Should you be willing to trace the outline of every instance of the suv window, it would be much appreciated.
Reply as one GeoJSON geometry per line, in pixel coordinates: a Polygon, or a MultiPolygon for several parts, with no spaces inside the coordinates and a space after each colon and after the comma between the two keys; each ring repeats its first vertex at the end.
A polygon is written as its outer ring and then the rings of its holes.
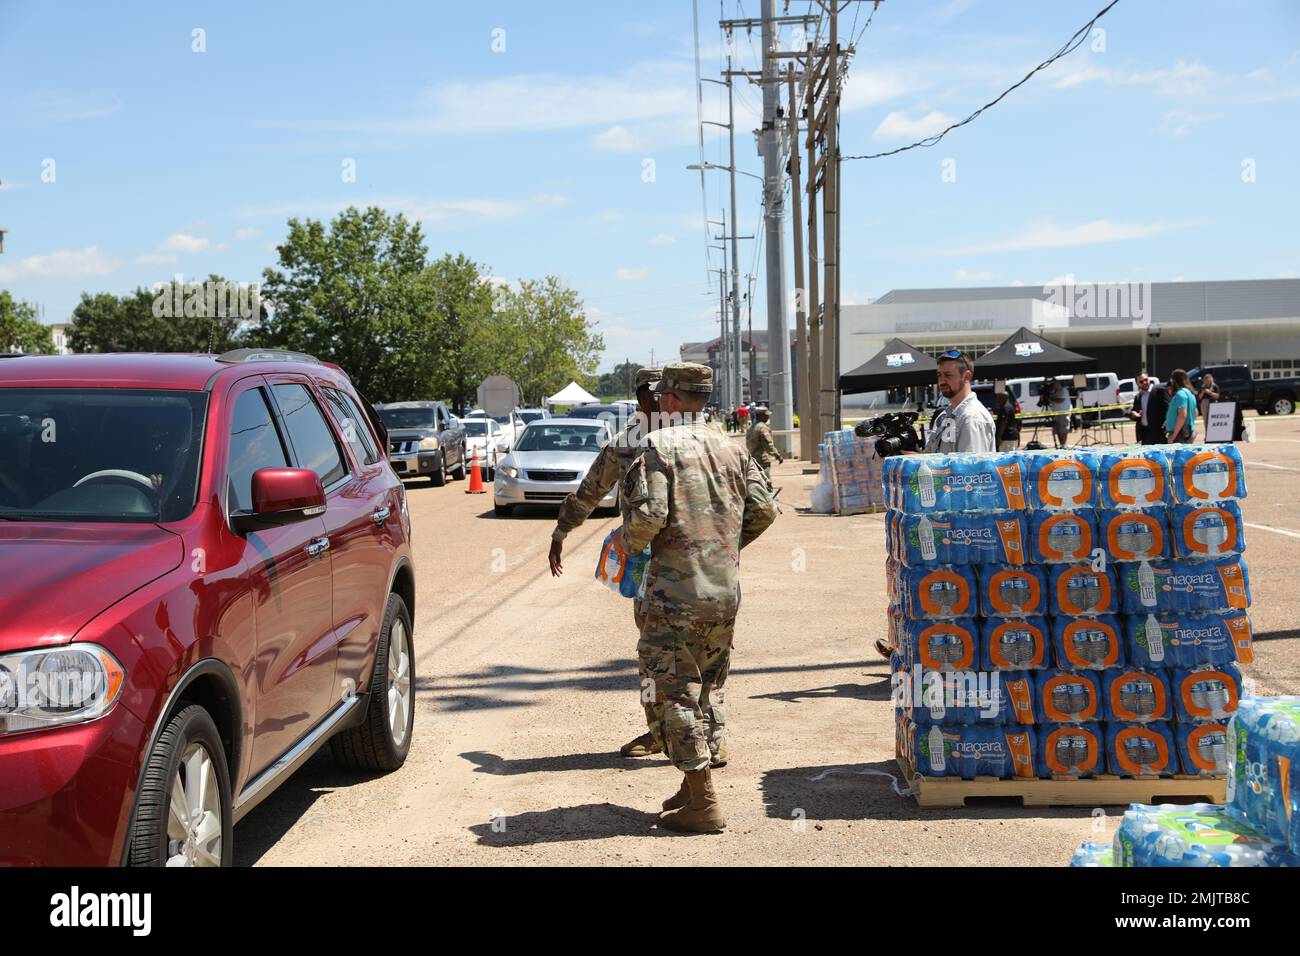
{"type": "Polygon", "coordinates": [[[267,467],[288,467],[289,461],[261,388],[253,388],[241,394],[236,402],[231,422],[228,474],[229,488],[229,508],[232,513],[252,511],[251,478],[256,470],[267,467]]]}
{"type": "Polygon", "coordinates": [[[369,431],[364,417],[348,395],[335,389],[326,387],[321,390],[333,407],[343,426],[345,440],[351,445],[358,458],[367,464],[374,464],[380,460],[379,452],[369,431]]]}
{"type": "Polygon", "coordinates": [[[346,476],[347,469],[332,431],[306,386],[296,383],[272,384],[272,389],[298,460],[298,467],[313,469],[320,478],[323,486],[327,487],[346,476]]]}

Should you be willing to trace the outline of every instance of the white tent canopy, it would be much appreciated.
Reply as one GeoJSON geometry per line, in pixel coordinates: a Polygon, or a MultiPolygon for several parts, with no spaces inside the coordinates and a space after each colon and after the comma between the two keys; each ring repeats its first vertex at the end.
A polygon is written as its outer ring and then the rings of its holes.
{"type": "Polygon", "coordinates": [[[575,382],[571,382],[566,387],[546,400],[546,406],[565,405],[577,405],[594,403],[599,400],[575,382]]]}

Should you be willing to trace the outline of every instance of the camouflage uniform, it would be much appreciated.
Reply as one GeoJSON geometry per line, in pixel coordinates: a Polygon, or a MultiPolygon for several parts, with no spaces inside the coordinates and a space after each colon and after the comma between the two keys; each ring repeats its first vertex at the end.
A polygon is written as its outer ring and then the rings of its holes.
{"type": "MultiPolygon", "coordinates": [[[[617,436],[602,448],[576,491],[567,496],[562,504],[552,536],[552,540],[563,542],[569,533],[581,525],[609,492],[620,485],[636,457],[642,450],[646,426],[634,417],[617,436]]],[[[662,704],[642,699],[643,706],[649,731],[656,743],[663,749],[662,729],[663,713],[662,704]]],[[[642,368],[636,372],[636,386],[638,390],[645,385],[652,385],[660,379],[660,368],[642,368]]],[[[641,624],[640,617],[634,606],[634,619],[639,631],[641,624]]]]}
{"type": "Polygon", "coordinates": [[[776,447],[770,427],[765,421],[756,421],[748,430],[746,436],[746,445],[750,455],[764,472],[770,474],[771,463],[781,457],[776,447]]]}
{"type": "MultiPolygon", "coordinates": [[[[653,554],[645,575],[644,597],[638,600],[636,613],[642,636],[637,649],[644,691],[664,706],[664,750],[680,771],[697,771],[707,768],[723,738],[725,726],[724,692],[739,601],[739,552],[774,522],[776,512],[767,478],[743,449],[702,421],[653,431],[624,481],[624,546],[633,554],[650,544],[653,554]]],[[[710,391],[711,369],[690,363],[667,365],[659,387],[685,391],[710,391]]]]}

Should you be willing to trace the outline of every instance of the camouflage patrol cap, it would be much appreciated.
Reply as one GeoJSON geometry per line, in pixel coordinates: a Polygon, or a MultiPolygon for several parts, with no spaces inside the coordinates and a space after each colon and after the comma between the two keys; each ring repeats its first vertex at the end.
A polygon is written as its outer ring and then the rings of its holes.
{"type": "Polygon", "coordinates": [[[697,363],[682,362],[665,365],[662,371],[662,377],[656,386],[656,391],[670,390],[691,393],[711,393],[713,386],[713,372],[711,367],[697,363]]]}
{"type": "Polygon", "coordinates": [[[637,371],[635,380],[636,388],[639,389],[643,386],[652,385],[659,381],[662,376],[662,368],[658,367],[644,367],[637,371]]]}

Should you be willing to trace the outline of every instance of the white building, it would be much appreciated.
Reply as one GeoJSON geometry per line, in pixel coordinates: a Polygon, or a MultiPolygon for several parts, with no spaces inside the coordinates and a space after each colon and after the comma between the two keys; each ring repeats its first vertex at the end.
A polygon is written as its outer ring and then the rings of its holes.
{"type": "Polygon", "coordinates": [[[1300,375],[1300,279],[1275,279],[1124,284],[892,290],[869,305],[842,306],[839,370],[847,373],[876,354],[888,339],[898,337],[931,354],[958,347],[977,356],[1001,342],[1017,328],[1028,327],[1059,345],[1098,358],[1100,370],[1116,372],[1121,378],[1133,376],[1145,366],[1163,380],[1171,370],[1231,361],[1249,363],[1256,379],[1300,375]]]}
{"type": "Polygon", "coordinates": [[[70,335],[71,323],[57,323],[50,326],[50,332],[55,354],[64,355],[71,354],[70,335]]]}

